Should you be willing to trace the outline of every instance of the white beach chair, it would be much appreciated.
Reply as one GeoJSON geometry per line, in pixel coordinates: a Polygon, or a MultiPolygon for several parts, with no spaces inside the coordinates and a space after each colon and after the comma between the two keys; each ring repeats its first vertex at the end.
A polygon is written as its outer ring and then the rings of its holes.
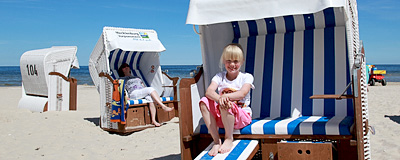
{"type": "MultiPolygon", "coordinates": [[[[246,60],[241,70],[253,74],[255,89],[251,91],[251,106],[253,113],[253,123],[240,130],[234,130],[234,139],[255,139],[259,141],[263,159],[277,158],[284,154],[298,154],[299,146],[312,148],[316,143],[284,144],[285,152],[279,149],[281,140],[292,140],[330,142],[323,144],[333,146],[337,150],[329,155],[314,155],[324,159],[334,156],[343,159],[370,159],[368,124],[368,110],[364,61],[359,46],[357,7],[356,0],[308,0],[256,1],[224,0],[220,1],[200,0],[191,0],[187,20],[188,24],[199,25],[198,30],[202,47],[203,65],[202,71],[194,78],[180,80],[180,112],[181,154],[183,159],[194,159],[211,141],[211,137],[202,121],[198,103],[211,81],[212,76],[219,72],[219,61],[223,48],[230,43],[238,43],[242,45],[246,60]]],[[[224,130],[220,128],[220,133],[223,138],[224,130]]]]}
{"type": "MultiPolygon", "coordinates": [[[[93,81],[100,95],[100,127],[105,130],[122,133],[132,132],[154,126],[151,124],[148,105],[148,101],[144,99],[134,100],[130,100],[126,115],[126,124],[114,122],[110,122],[110,118],[112,114],[111,106],[113,86],[112,81],[119,78],[117,71],[121,64],[128,63],[134,76],[138,76],[143,79],[145,84],[154,88],[160,96],[161,100],[169,107],[177,107],[177,91],[176,84],[179,78],[172,78],[162,72],[159,59],[160,53],[166,49],[159,40],[156,31],[152,30],[108,27],[104,27],[103,31],[90,57],[89,64],[89,70],[93,81]]],[[[158,122],[165,122],[175,117],[175,110],[168,112],[163,111],[161,107],[156,105],[158,122]]]]}
{"type": "Polygon", "coordinates": [[[19,102],[18,107],[21,108],[26,108],[30,110],[38,112],[51,111],[60,111],[77,110],[77,80],[69,76],[71,68],[79,68],[78,60],[76,56],[77,48],[76,46],[54,46],[50,48],[48,48],[28,51],[23,54],[20,59],[20,66],[22,81],[22,97],[19,102]]]}

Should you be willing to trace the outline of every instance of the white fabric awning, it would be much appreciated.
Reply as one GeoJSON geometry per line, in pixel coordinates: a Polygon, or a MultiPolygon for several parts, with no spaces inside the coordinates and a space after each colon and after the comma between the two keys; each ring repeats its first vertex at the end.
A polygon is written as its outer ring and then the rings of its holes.
{"type": "Polygon", "coordinates": [[[188,24],[201,25],[220,23],[226,22],[248,20],[252,20],[270,17],[282,16],[287,15],[292,15],[314,13],[322,10],[329,7],[338,7],[345,6],[345,0],[276,0],[217,0],[219,1],[211,0],[191,0],[186,23],[188,24]]]}
{"type": "Polygon", "coordinates": [[[106,38],[106,43],[109,50],[121,49],[125,51],[132,51],[153,52],[160,52],[165,51],[165,48],[159,40],[156,31],[152,30],[138,29],[122,28],[108,27],[104,27],[103,35],[104,33],[106,38]]]}

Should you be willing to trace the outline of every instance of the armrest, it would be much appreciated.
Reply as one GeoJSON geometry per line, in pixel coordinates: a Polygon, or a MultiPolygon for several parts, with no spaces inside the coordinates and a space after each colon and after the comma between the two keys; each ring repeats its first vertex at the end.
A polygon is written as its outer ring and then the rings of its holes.
{"type": "Polygon", "coordinates": [[[355,97],[352,95],[314,95],[309,97],[311,98],[309,99],[338,99],[336,100],[345,99],[351,99],[355,97]]]}
{"type": "Polygon", "coordinates": [[[50,72],[49,75],[55,75],[59,76],[65,80],[65,81],[69,81],[69,78],[58,72],[50,72]]]}
{"type": "Polygon", "coordinates": [[[105,77],[109,79],[111,83],[112,82],[114,81],[112,77],[108,74],[103,72],[101,72],[100,74],[99,72],[99,77],[105,77]]]}

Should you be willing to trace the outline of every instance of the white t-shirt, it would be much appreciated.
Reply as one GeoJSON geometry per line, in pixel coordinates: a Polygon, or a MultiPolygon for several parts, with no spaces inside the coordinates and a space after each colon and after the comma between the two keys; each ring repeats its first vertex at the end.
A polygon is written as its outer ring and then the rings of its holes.
{"type": "Polygon", "coordinates": [[[124,80],[125,78],[125,88],[128,92],[129,96],[134,90],[138,90],[144,88],[145,88],[143,81],[138,77],[130,76],[132,77],[123,77],[124,80]]]}
{"type": "MultiPolygon", "coordinates": [[[[212,81],[216,82],[218,85],[218,93],[221,95],[223,91],[225,91],[229,90],[234,92],[240,90],[245,83],[250,84],[252,89],[254,89],[255,88],[253,84],[254,78],[251,74],[247,73],[244,73],[240,72],[238,76],[233,80],[231,81],[226,78],[226,71],[218,73],[212,78],[212,81]]],[[[250,106],[250,92],[248,92],[246,96],[241,100],[239,102],[243,103],[247,106],[250,106]]],[[[244,107],[243,109],[248,112],[251,113],[252,113],[250,107],[244,107]]]]}

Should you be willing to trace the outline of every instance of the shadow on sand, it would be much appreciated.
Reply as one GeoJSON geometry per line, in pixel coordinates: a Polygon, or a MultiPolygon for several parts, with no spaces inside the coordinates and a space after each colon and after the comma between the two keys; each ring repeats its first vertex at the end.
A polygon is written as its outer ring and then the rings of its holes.
{"type": "Polygon", "coordinates": [[[387,117],[391,120],[399,124],[400,124],[400,116],[398,115],[386,115],[383,117],[387,117]]]}
{"type": "Polygon", "coordinates": [[[97,126],[99,126],[100,122],[100,117],[95,117],[91,118],[85,118],[83,119],[93,123],[97,126]]]}

